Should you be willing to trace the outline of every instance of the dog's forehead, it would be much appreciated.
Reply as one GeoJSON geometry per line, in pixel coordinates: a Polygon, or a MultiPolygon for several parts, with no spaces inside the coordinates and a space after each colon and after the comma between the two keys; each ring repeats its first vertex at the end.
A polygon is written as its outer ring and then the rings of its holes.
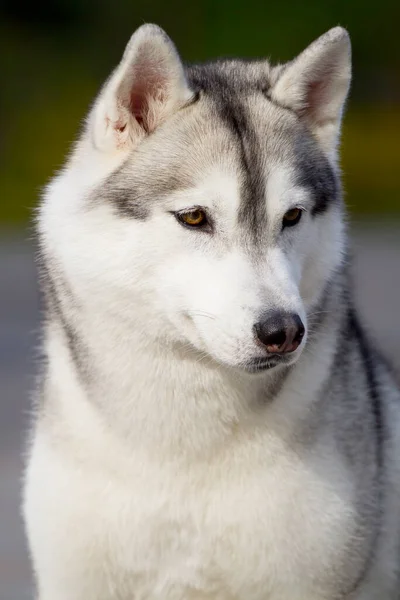
{"type": "Polygon", "coordinates": [[[132,154],[121,168],[107,179],[102,188],[102,195],[111,198],[119,211],[128,216],[143,218],[149,214],[154,203],[178,191],[194,188],[211,173],[219,172],[236,180],[238,188],[237,217],[240,224],[257,236],[264,231],[267,217],[268,190],[282,188],[281,196],[286,188],[300,187],[308,189],[314,197],[314,209],[321,212],[336,195],[336,178],[328,162],[300,120],[290,111],[271,102],[266,95],[268,91],[268,72],[265,64],[240,64],[237,69],[234,63],[229,63],[229,68],[220,64],[189,69],[189,82],[198,94],[197,101],[178,113],[157,132],[142,143],[132,154]]]}
{"type": "Polygon", "coordinates": [[[274,78],[268,64],[257,62],[230,61],[226,63],[216,63],[210,66],[194,67],[192,75],[192,83],[209,102],[209,111],[219,125],[230,132],[230,142],[236,153],[237,159],[236,164],[243,180],[239,216],[239,220],[253,231],[263,231],[267,215],[266,206],[270,190],[280,188],[278,196],[282,196],[286,190],[302,189],[307,191],[312,199],[310,208],[314,214],[324,212],[330,203],[340,199],[340,192],[336,175],[332,166],[303,121],[292,111],[271,101],[269,91],[274,78]]]}

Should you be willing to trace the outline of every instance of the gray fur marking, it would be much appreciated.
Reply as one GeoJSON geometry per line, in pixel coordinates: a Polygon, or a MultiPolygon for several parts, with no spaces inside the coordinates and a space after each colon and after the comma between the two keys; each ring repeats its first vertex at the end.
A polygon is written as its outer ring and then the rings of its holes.
{"type": "MultiPolygon", "coordinates": [[[[175,190],[184,189],[192,183],[195,166],[191,163],[198,155],[199,136],[206,136],[206,126],[200,122],[200,107],[208,112],[214,128],[213,136],[225,135],[231,139],[231,147],[224,150],[232,154],[242,177],[241,195],[242,199],[238,217],[239,222],[256,245],[262,244],[266,223],[266,189],[269,168],[272,164],[283,163],[290,165],[297,174],[299,185],[308,188],[314,198],[313,215],[321,214],[340,199],[341,195],[338,179],[313,137],[292,111],[269,100],[270,75],[265,63],[257,61],[237,61],[221,61],[187,67],[187,74],[190,85],[197,92],[196,101],[185,107],[167,127],[174,127],[184,133],[183,140],[176,137],[177,144],[169,156],[162,154],[158,164],[146,164],[146,146],[152,143],[157,131],[144,140],[138,148],[133,151],[121,167],[111,174],[101,186],[91,195],[91,204],[109,202],[121,217],[143,220],[149,218],[153,204],[175,190]],[[262,121],[260,117],[268,108],[274,110],[273,118],[262,121]]],[[[175,133],[171,130],[172,139],[175,133]]]]}
{"type": "Polygon", "coordinates": [[[64,334],[72,361],[83,384],[87,379],[88,375],[87,362],[87,352],[79,335],[68,314],[68,310],[63,306],[63,302],[74,302],[73,296],[65,281],[54,267],[50,257],[45,255],[39,248],[37,255],[37,263],[41,285],[48,313],[51,318],[59,324],[64,334]]]}

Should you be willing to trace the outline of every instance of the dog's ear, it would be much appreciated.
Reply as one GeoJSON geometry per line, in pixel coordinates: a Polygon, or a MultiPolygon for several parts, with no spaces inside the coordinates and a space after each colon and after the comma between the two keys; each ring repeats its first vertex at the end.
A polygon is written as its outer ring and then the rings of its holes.
{"type": "Polygon", "coordinates": [[[342,112],[349,88],[351,79],[351,52],[350,39],[346,30],[340,27],[334,27],[315,41],[294,60],[283,67],[278,68],[278,78],[271,91],[271,98],[280,104],[293,110],[306,120],[325,151],[329,154],[335,156],[340,131],[342,112]]]}
{"type": "Polygon", "coordinates": [[[106,152],[129,150],[173,113],[190,100],[193,95],[188,86],[182,63],[173,43],[162,29],[155,25],[146,24],[140,27],[131,38],[120,63],[106,83],[94,107],[89,124],[92,129],[92,137],[95,147],[106,152]]]}

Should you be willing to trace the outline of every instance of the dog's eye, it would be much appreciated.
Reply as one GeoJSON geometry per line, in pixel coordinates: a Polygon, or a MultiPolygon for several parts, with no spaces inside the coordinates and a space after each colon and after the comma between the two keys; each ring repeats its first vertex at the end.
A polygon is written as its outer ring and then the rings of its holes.
{"type": "Polygon", "coordinates": [[[303,212],[300,208],[293,208],[285,213],[282,223],[282,228],[289,227],[296,225],[300,220],[303,212]]]}
{"type": "Polygon", "coordinates": [[[207,217],[205,211],[199,208],[198,208],[184,212],[181,212],[176,214],[177,219],[183,224],[190,227],[195,228],[199,228],[205,226],[208,222],[207,217]]]}

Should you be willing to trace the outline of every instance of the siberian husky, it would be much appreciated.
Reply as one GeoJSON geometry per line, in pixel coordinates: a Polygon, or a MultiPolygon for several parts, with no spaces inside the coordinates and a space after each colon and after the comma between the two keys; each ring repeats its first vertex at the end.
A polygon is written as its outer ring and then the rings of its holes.
{"type": "Polygon", "coordinates": [[[288,64],[272,66],[265,60],[225,60],[185,67],[169,37],[155,25],[144,25],[133,35],[118,67],[107,81],[89,115],[81,137],[63,169],[48,186],[39,211],[40,273],[47,306],[44,333],[46,358],[26,473],[24,513],[40,600],[391,600],[400,598],[400,397],[388,369],[367,340],[352,301],[337,150],[342,112],[351,78],[350,44],[347,32],[339,26],[329,31],[288,64]]]}

